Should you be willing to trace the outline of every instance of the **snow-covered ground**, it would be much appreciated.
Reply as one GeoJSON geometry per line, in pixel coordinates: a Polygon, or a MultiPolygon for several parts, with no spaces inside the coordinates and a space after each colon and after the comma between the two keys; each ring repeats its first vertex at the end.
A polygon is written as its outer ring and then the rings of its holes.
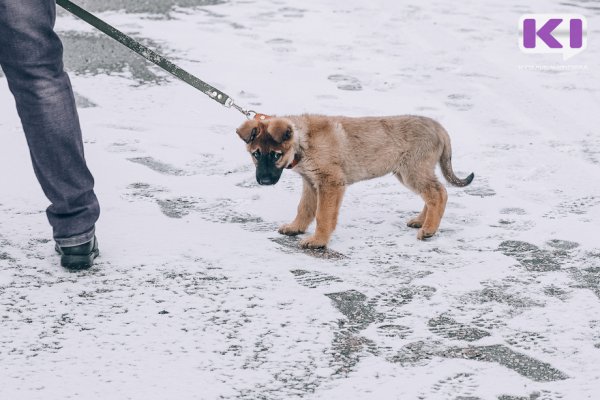
{"type": "Polygon", "coordinates": [[[293,219],[301,188],[300,178],[289,170],[275,187],[258,187],[250,159],[234,130],[244,118],[149,65],[65,12],[56,21],[66,48],[66,60],[78,98],[89,164],[96,178],[103,213],[97,227],[102,255],[92,270],[73,274],[59,268],[44,212],[47,203],[33,175],[25,140],[4,78],[0,78],[0,399],[514,399],[596,399],[600,394],[600,75],[599,33],[600,2],[596,1],[382,1],[177,1],[89,0],[80,2],[231,95],[241,104],[272,115],[307,112],[354,115],[423,114],[440,120],[452,134],[455,168],[462,177],[474,170],[476,179],[467,189],[449,188],[449,204],[438,235],[422,243],[404,222],[420,210],[422,201],[390,176],[354,185],[348,189],[329,252],[308,252],[276,232],[277,226],[293,219]],[[558,55],[525,55],[517,47],[517,22],[521,14],[532,13],[581,13],[589,18],[589,48],[565,63],[558,55]]]}

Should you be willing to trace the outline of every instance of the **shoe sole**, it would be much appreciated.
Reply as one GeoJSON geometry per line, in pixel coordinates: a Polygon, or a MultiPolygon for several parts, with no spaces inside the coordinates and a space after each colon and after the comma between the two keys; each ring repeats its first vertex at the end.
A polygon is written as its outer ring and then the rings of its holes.
{"type": "Polygon", "coordinates": [[[97,250],[87,255],[61,255],[61,265],[65,268],[72,270],[81,270],[88,269],[93,266],[95,258],[100,254],[97,250]]]}

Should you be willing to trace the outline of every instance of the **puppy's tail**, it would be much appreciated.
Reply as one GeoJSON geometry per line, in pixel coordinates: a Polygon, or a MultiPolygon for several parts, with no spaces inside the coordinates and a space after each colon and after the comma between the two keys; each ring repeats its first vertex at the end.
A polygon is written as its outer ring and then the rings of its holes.
{"type": "Polygon", "coordinates": [[[440,159],[440,166],[443,174],[446,180],[451,184],[458,187],[464,187],[468,185],[473,181],[474,177],[474,173],[472,173],[463,179],[459,178],[454,174],[451,161],[452,153],[449,135],[444,130],[443,132],[442,139],[444,146],[440,159]]]}

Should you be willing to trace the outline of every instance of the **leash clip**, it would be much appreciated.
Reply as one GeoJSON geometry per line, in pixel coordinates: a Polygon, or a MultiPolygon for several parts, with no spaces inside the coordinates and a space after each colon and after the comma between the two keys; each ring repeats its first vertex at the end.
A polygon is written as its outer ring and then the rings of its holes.
{"type": "Polygon", "coordinates": [[[253,110],[247,110],[236,104],[235,105],[235,101],[232,98],[228,98],[223,105],[228,108],[234,108],[244,115],[248,119],[253,119],[257,114],[258,113],[253,110]]]}
{"type": "Polygon", "coordinates": [[[259,121],[263,121],[272,118],[270,115],[259,113],[253,110],[245,109],[240,106],[236,104],[234,100],[229,98],[222,104],[228,108],[234,108],[240,112],[245,115],[248,120],[254,119],[259,121]]]}

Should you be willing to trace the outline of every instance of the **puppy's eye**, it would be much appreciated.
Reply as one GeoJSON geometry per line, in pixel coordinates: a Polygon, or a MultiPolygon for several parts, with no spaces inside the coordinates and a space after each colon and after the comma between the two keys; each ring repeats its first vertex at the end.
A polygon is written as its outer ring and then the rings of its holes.
{"type": "Polygon", "coordinates": [[[259,159],[261,155],[260,150],[256,150],[256,151],[252,153],[253,157],[258,160],[259,159]]]}
{"type": "Polygon", "coordinates": [[[271,155],[274,160],[277,161],[281,158],[282,154],[280,153],[275,152],[271,152],[271,155]]]}

